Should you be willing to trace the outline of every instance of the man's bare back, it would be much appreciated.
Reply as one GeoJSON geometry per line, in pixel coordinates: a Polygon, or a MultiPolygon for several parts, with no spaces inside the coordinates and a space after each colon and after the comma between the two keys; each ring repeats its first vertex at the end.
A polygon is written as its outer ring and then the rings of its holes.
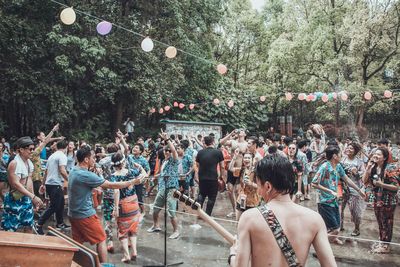
{"type": "MultiPolygon", "coordinates": [[[[305,208],[290,201],[290,198],[284,198],[289,201],[271,200],[267,205],[275,214],[291,244],[301,265],[304,267],[308,256],[310,244],[313,244],[316,250],[322,266],[332,266],[331,264],[325,265],[322,262],[332,262],[332,257],[329,257],[329,253],[323,253],[327,250],[332,251],[326,235],[325,225],[319,214],[307,208],[305,208]],[[326,238],[322,238],[324,233],[326,238]]],[[[258,209],[254,208],[244,212],[240,220],[238,228],[238,251],[248,251],[248,253],[240,253],[236,259],[236,266],[249,266],[244,263],[251,261],[251,267],[278,266],[288,266],[287,262],[280,249],[269,227],[264,218],[258,209]]]]}

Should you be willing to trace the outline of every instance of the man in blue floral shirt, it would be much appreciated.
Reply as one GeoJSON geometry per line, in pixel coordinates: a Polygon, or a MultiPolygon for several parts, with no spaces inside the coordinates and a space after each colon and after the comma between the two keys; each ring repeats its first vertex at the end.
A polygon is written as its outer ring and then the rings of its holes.
{"type": "Polygon", "coordinates": [[[341,245],[344,243],[335,236],[339,233],[340,225],[340,218],[337,190],[339,179],[343,179],[348,185],[354,189],[363,197],[365,197],[365,195],[345,173],[343,167],[339,164],[341,159],[339,146],[330,146],[326,148],[325,152],[327,161],[320,166],[312,181],[312,186],[319,190],[319,197],[318,210],[326,225],[329,234],[331,234],[330,241],[341,245]]]}
{"type": "Polygon", "coordinates": [[[153,226],[146,231],[150,233],[162,231],[159,225],[159,215],[160,209],[164,207],[166,202],[169,217],[171,218],[171,222],[174,231],[171,236],[168,237],[171,239],[175,239],[179,237],[178,222],[176,217],[176,213],[177,201],[173,196],[174,190],[179,188],[179,174],[178,167],[179,163],[178,156],[177,152],[170,138],[168,138],[166,133],[161,132],[160,136],[163,138],[166,145],[164,148],[165,159],[161,167],[161,171],[158,180],[158,192],[155,199],[154,203],[153,214],[153,226]],[[167,197],[165,200],[165,190],[167,190],[167,197]]]}
{"type": "MultiPolygon", "coordinates": [[[[148,161],[141,155],[144,151],[144,147],[141,143],[136,143],[132,149],[132,154],[127,157],[127,167],[129,170],[136,169],[134,166],[134,163],[141,165],[146,172],[148,177],[150,173],[150,169],[148,161]]],[[[137,184],[139,185],[135,185],[135,188],[138,199],[140,209],[143,216],[145,215],[145,211],[143,203],[144,202],[143,198],[144,194],[144,185],[142,184],[137,184]]]]}

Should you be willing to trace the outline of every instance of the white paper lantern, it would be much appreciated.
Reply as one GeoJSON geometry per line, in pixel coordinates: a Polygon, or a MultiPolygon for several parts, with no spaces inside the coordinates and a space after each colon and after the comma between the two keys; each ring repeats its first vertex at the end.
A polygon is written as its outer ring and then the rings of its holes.
{"type": "Polygon", "coordinates": [[[148,37],[146,37],[141,43],[141,47],[143,51],[147,52],[151,52],[153,50],[154,46],[154,44],[152,40],[148,37]]]}
{"type": "Polygon", "coordinates": [[[60,18],[63,23],[67,25],[70,25],[74,23],[76,19],[76,15],[74,10],[72,8],[68,7],[68,8],[63,9],[61,13],[60,14],[60,18]]]}

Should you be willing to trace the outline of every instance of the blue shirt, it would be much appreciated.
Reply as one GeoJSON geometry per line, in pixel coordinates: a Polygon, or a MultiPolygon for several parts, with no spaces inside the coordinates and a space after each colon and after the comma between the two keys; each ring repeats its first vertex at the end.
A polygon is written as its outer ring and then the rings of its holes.
{"type": "Polygon", "coordinates": [[[178,172],[179,160],[175,159],[171,156],[169,159],[164,161],[162,165],[161,172],[158,183],[159,183],[158,188],[160,190],[165,189],[165,176],[167,179],[167,189],[169,189],[173,188],[178,189],[179,187],[179,170],[178,172]]]}
{"type": "Polygon", "coordinates": [[[87,169],[76,166],[70,173],[68,179],[68,184],[69,206],[68,215],[73,218],[77,219],[81,219],[89,217],[96,214],[96,210],[93,208],[92,195],[92,189],[97,187],[101,185],[105,182],[104,178],[100,177],[94,173],[87,170],[87,169]]]}
{"type": "MultiPolygon", "coordinates": [[[[193,150],[189,148],[185,151],[183,158],[182,159],[182,167],[183,173],[187,174],[193,165],[193,150]]],[[[185,180],[188,183],[192,177],[190,173],[189,175],[186,175],[185,180]]]]}
{"type": "Polygon", "coordinates": [[[127,166],[129,170],[134,169],[136,169],[136,167],[134,167],[134,163],[136,163],[142,166],[146,172],[147,173],[150,169],[150,167],[148,161],[142,156],[136,157],[132,155],[129,155],[127,158],[127,166]]]}
{"type": "MultiPolygon", "coordinates": [[[[311,183],[317,184],[321,184],[320,185],[333,191],[333,192],[337,192],[338,183],[340,178],[342,178],[346,176],[345,172],[341,164],[337,164],[335,170],[329,161],[327,161],[320,166],[311,183]]],[[[338,206],[337,198],[331,194],[321,190],[319,190],[319,199],[320,203],[328,205],[334,207],[338,206]]]]}
{"type": "MultiPolygon", "coordinates": [[[[126,175],[115,175],[113,174],[110,178],[111,181],[114,182],[120,182],[129,181],[133,179],[134,177],[138,177],[140,175],[140,171],[136,168],[136,169],[131,170],[130,169],[126,175]]],[[[126,188],[119,189],[120,193],[119,200],[120,198],[120,200],[125,198],[136,194],[135,186],[130,186],[126,188]]]]}

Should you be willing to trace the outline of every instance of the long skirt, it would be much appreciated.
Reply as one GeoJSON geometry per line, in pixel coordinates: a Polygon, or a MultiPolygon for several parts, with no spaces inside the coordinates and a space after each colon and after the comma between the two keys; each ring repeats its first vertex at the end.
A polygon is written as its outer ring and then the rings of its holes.
{"type": "Polygon", "coordinates": [[[117,219],[118,233],[118,238],[123,239],[133,235],[137,234],[140,217],[140,211],[138,203],[137,194],[124,198],[120,200],[119,207],[119,215],[117,219]]]}

